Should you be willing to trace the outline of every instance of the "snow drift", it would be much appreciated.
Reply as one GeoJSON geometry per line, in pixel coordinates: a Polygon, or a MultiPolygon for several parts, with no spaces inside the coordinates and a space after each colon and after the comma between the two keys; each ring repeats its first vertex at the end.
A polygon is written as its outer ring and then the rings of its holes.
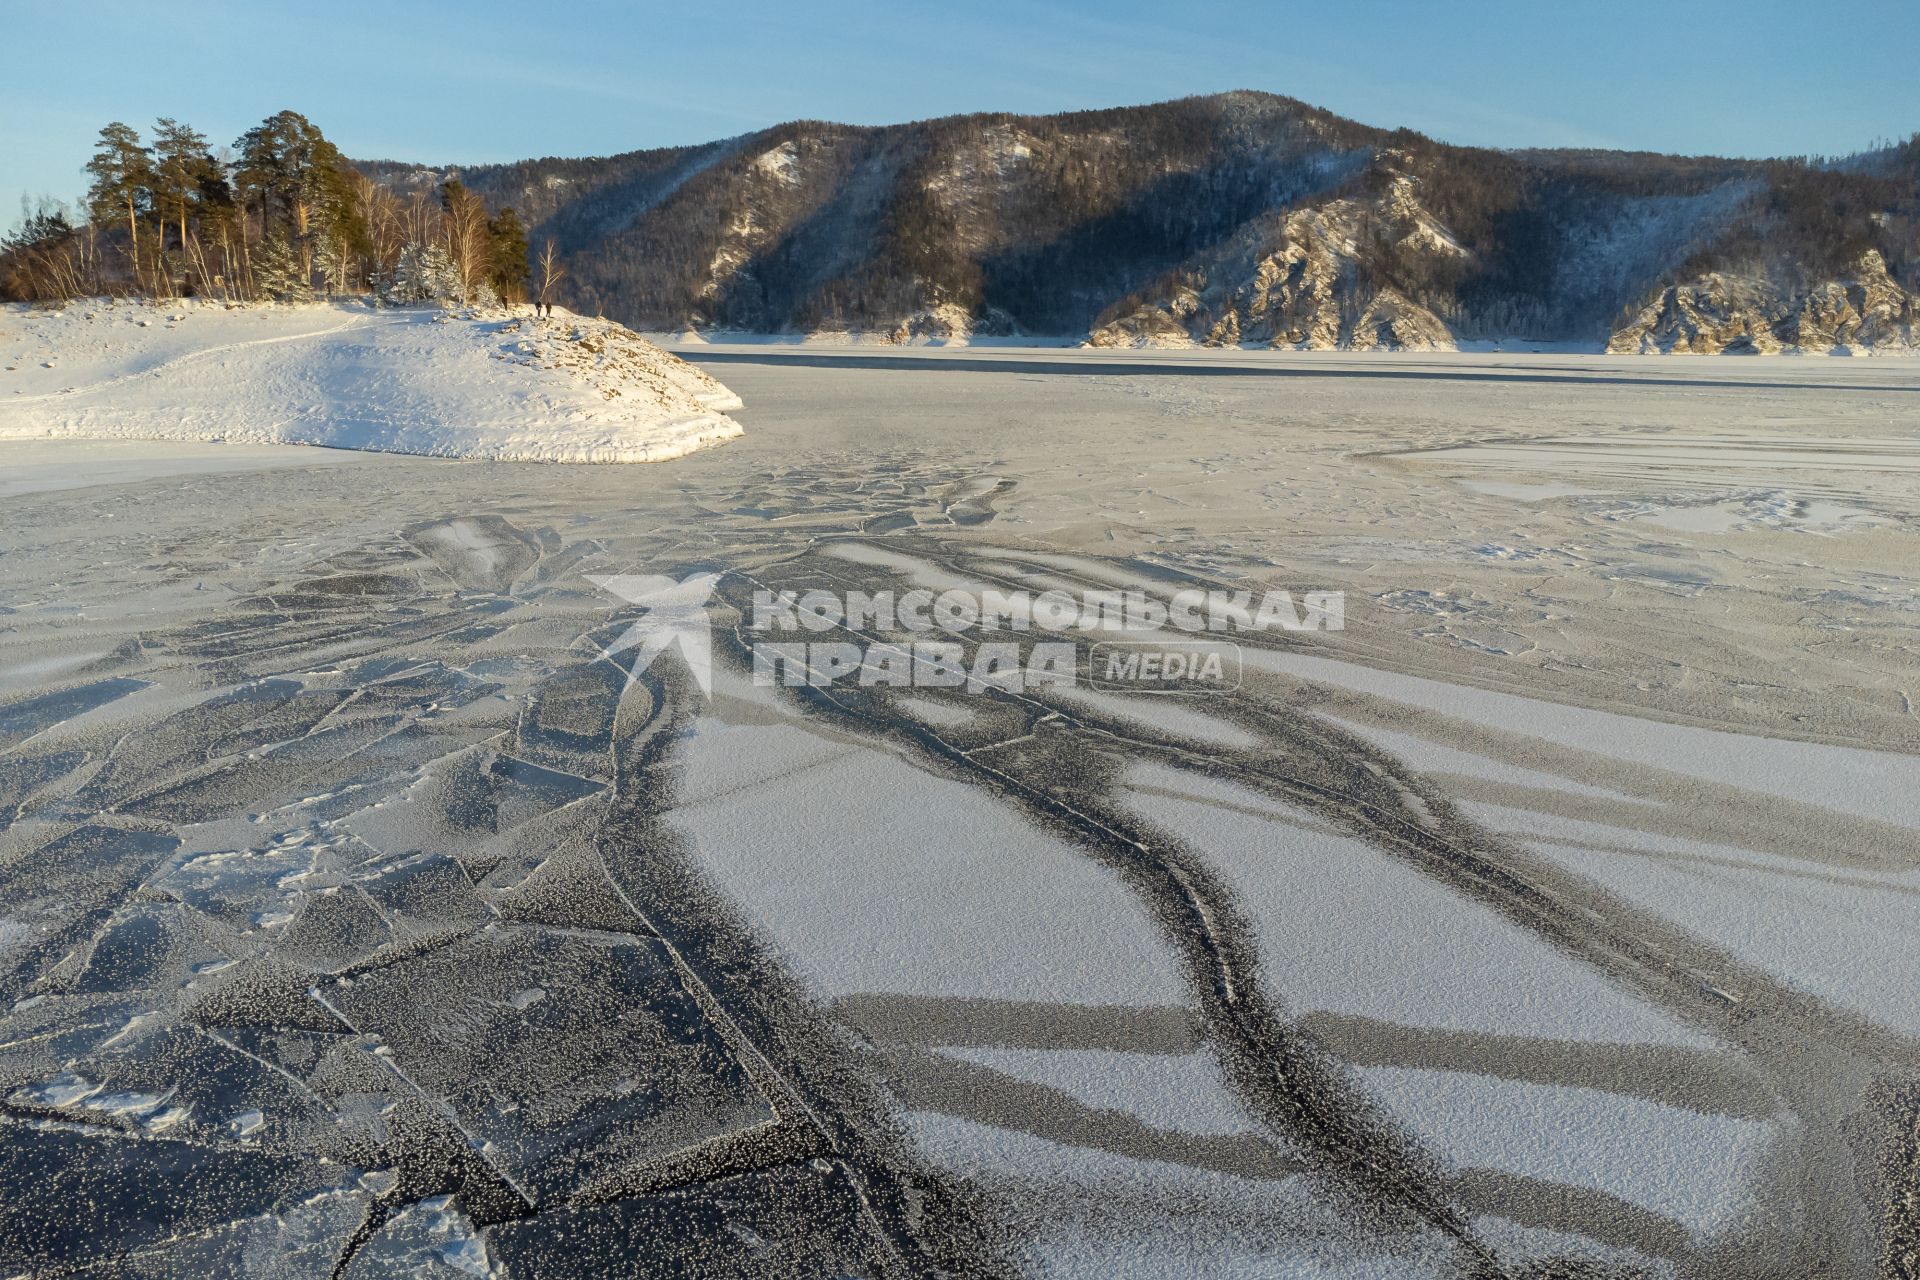
{"type": "Polygon", "coordinates": [[[54,311],[9,307],[0,312],[0,440],[48,437],[280,443],[501,461],[638,462],[666,460],[738,437],[742,428],[725,413],[742,402],[718,382],[614,322],[565,315],[544,321],[502,311],[457,314],[415,309],[380,310],[358,302],[228,308],[212,303],[153,304],[89,300],[54,311]]]}

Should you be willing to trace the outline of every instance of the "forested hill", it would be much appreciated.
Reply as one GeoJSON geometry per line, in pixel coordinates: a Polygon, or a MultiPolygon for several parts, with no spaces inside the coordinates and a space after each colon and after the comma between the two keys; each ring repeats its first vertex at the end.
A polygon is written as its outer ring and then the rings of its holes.
{"type": "Polygon", "coordinates": [[[1239,92],[1147,106],[1049,116],[973,115],[879,128],[802,121],[703,146],[447,170],[363,161],[361,171],[397,189],[431,190],[454,173],[491,206],[517,209],[536,248],[551,238],[566,269],[559,300],[636,326],[789,332],[848,331],[904,342],[988,333],[1089,336],[1097,343],[1440,347],[1473,338],[1608,343],[1618,350],[1906,350],[1920,343],[1920,140],[1843,161],[1749,161],[1593,151],[1499,151],[1448,146],[1411,132],[1367,127],[1281,96],[1239,92]]]}

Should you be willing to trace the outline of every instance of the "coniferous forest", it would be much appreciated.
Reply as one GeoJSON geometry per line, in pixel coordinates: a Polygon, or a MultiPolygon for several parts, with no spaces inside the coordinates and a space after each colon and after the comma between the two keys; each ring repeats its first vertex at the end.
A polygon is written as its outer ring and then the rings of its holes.
{"type": "Polygon", "coordinates": [[[76,214],[48,200],[25,211],[19,227],[0,243],[0,290],[12,301],[46,301],[88,294],[288,301],[371,292],[396,301],[442,301],[467,304],[524,298],[531,271],[527,233],[512,207],[491,208],[456,178],[402,195],[359,171],[312,121],[290,109],[271,116],[220,149],[190,125],[162,117],[145,137],[120,121],[106,124],[84,169],[89,179],[84,208],[76,214]]]}

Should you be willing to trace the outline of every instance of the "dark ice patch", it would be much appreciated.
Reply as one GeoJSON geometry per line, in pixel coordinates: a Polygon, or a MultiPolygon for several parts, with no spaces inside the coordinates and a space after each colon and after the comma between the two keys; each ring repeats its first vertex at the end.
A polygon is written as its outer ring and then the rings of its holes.
{"type": "Polygon", "coordinates": [[[627,672],[612,663],[596,662],[569,667],[539,685],[518,727],[514,749],[522,756],[567,770],[606,771],[615,718],[626,688],[627,672]]]}
{"type": "Polygon", "coordinates": [[[511,1276],[566,1276],[574,1280],[656,1280],[696,1276],[706,1280],[790,1280],[795,1277],[869,1277],[892,1273],[887,1251],[868,1229],[858,1195],[838,1166],[817,1162],[722,1179],[686,1190],[605,1204],[556,1210],[494,1227],[486,1234],[493,1254],[511,1276]]]}
{"type": "Polygon", "coordinates": [[[43,968],[92,934],[180,842],[171,835],[88,824],[35,848],[0,870],[0,912],[16,923],[36,930],[28,941],[0,955],[0,997],[15,997],[43,968]]]}
{"type": "Polygon", "coordinates": [[[518,922],[615,932],[649,933],[653,932],[619,896],[598,857],[590,851],[568,849],[536,859],[513,860],[493,870],[479,888],[493,909],[504,919],[518,922]]]}
{"type": "Polygon", "coordinates": [[[69,1280],[208,1280],[212,1277],[247,1277],[262,1280],[325,1280],[365,1220],[372,1197],[360,1190],[332,1189],[289,1205],[282,1211],[240,1220],[197,1236],[177,1239],[66,1274],[69,1280]]]}
{"type": "Polygon", "coordinates": [[[261,957],[219,974],[197,987],[182,1006],[182,1015],[202,1027],[242,1027],[263,1030],[291,1030],[325,1034],[350,1031],[327,1007],[311,998],[312,972],[270,955],[261,957]]]}
{"type": "Polygon", "coordinates": [[[356,706],[364,705],[370,708],[454,709],[498,692],[500,687],[497,683],[478,679],[467,673],[436,662],[423,667],[415,667],[400,673],[376,677],[360,682],[356,706]]]}
{"type": "Polygon", "coordinates": [[[347,833],[311,826],[282,833],[267,847],[205,852],[179,858],[149,880],[144,891],[173,898],[233,930],[246,934],[260,925],[264,917],[290,911],[301,886],[310,889],[340,884],[379,854],[347,833]]]}
{"type": "Polygon", "coordinates": [[[423,854],[404,860],[360,882],[360,887],[398,926],[415,934],[448,927],[463,927],[485,922],[494,918],[458,861],[444,854],[423,854]]]}
{"type": "Polygon", "coordinates": [[[212,1034],[297,1079],[307,1081],[330,1052],[351,1036],[343,1025],[331,1032],[302,1030],[284,1027],[223,1027],[209,1028],[212,1034]]]}
{"type": "Polygon", "coordinates": [[[917,524],[917,519],[911,512],[901,511],[876,516],[861,523],[860,532],[872,534],[882,534],[913,527],[917,524]]]}
{"type": "Polygon", "coordinates": [[[115,995],[54,993],[33,998],[0,1015],[0,1098],[19,1088],[54,1078],[75,1058],[90,1051],[103,1039],[116,1033],[149,1008],[147,1001],[115,995]]]}
{"type": "Polygon", "coordinates": [[[323,973],[335,973],[371,957],[394,941],[393,930],[384,914],[357,885],[303,896],[296,914],[272,945],[273,953],[279,958],[323,973]]]}
{"type": "Polygon", "coordinates": [[[67,689],[41,694],[0,706],[0,748],[11,746],[52,726],[84,714],[149,686],[149,682],[125,677],[112,677],[67,689]]]}
{"type": "Polygon", "coordinates": [[[979,526],[991,522],[998,515],[995,505],[996,501],[1015,487],[1015,481],[1001,478],[986,492],[961,497],[945,507],[945,514],[957,526],[979,526]]]}
{"type": "Polygon", "coordinates": [[[540,541],[498,515],[484,514],[449,518],[410,526],[402,534],[410,545],[428,557],[463,589],[506,592],[523,572],[537,562],[541,555],[540,541]]]}
{"type": "Polygon", "coordinates": [[[403,728],[405,715],[396,712],[340,722],[262,751],[239,758],[145,794],[125,798],[117,807],[181,825],[270,811],[312,801],[314,818],[335,818],[359,809],[408,784],[407,774],[466,744],[462,740],[417,726],[403,728]]]}
{"type": "MultiPolygon", "coordinates": [[[[347,597],[409,595],[418,593],[419,584],[409,577],[393,574],[369,573],[346,573],[329,575],[307,579],[300,583],[296,593],[304,596],[347,597]]],[[[273,597],[284,604],[287,596],[273,597]]]]}
{"type": "Polygon", "coordinates": [[[444,812],[454,828],[470,832],[495,833],[506,831],[605,788],[597,781],[546,768],[505,755],[483,753],[464,758],[449,778],[444,812]]]}
{"type": "Polygon", "coordinates": [[[82,791],[80,799],[101,808],[111,808],[182,775],[204,769],[209,762],[303,737],[349,697],[348,690],[308,690],[295,680],[275,679],[249,684],[169,716],[141,733],[127,736],[112,752],[101,769],[82,791]]]}
{"type": "Polygon", "coordinates": [[[273,1145],[312,1154],[339,1150],[342,1134],[331,1112],[305,1087],[212,1033],[157,1012],[143,1010],[119,1022],[95,1026],[87,1036],[74,1038],[57,1069],[24,1079],[18,1070],[28,1063],[10,1063],[3,1098],[12,1112],[125,1131],[159,1140],[188,1140],[212,1144],[273,1145]]]}
{"type": "Polygon", "coordinates": [[[406,1080],[452,1109],[485,1158],[540,1203],[561,1199],[589,1181],[639,1162],[676,1154],[775,1120],[772,1109],[684,985],[663,944],[651,938],[494,925],[438,949],[402,957],[383,967],[323,985],[318,994],[359,1031],[380,1036],[406,1080]]]}
{"type": "Polygon", "coordinates": [[[410,1277],[419,1280],[455,1280],[463,1275],[477,1277],[499,1274],[486,1265],[486,1249],[471,1221],[452,1195],[440,1195],[409,1205],[395,1214],[356,1250],[337,1280],[390,1280],[394,1277],[410,1277]]]}
{"type": "Polygon", "coordinates": [[[116,1133],[23,1123],[0,1117],[0,1228],[0,1268],[54,1270],[103,1261],[148,1246],[287,1207],[346,1180],[352,1171],[314,1159],[254,1150],[214,1148],[172,1141],[137,1140],[116,1133]]]}
{"type": "Polygon", "coordinates": [[[70,750],[44,754],[0,759],[0,830],[4,830],[26,809],[35,794],[50,783],[67,775],[91,758],[85,750],[70,750]]]}
{"type": "Polygon", "coordinates": [[[158,998],[187,986],[198,975],[232,963],[234,958],[220,947],[212,921],[178,902],[136,902],[116,912],[83,949],[74,954],[71,974],[57,974],[59,986],[80,993],[148,993],[158,998]]]}

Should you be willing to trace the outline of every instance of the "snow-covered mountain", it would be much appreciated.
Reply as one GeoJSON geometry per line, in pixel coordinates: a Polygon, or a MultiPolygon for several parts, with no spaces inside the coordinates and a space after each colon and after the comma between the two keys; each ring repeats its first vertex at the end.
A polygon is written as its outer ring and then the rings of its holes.
{"type": "MultiPolygon", "coordinates": [[[[1446,146],[1414,133],[1371,128],[1280,96],[1239,92],[1148,106],[1043,117],[976,115],[870,129],[803,121],[712,144],[586,160],[548,159],[456,170],[494,205],[511,204],[566,256],[568,302],[642,328],[846,333],[897,342],[962,340],[976,333],[1086,336],[1098,343],[1444,348],[1459,340],[1521,338],[1638,350],[1910,350],[1920,274],[1920,140],[1833,165],[1585,151],[1508,152],[1446,146]]],[[[373,163],[362,167],[397,187],[430,185],[456,171],[373,163]]]]}

